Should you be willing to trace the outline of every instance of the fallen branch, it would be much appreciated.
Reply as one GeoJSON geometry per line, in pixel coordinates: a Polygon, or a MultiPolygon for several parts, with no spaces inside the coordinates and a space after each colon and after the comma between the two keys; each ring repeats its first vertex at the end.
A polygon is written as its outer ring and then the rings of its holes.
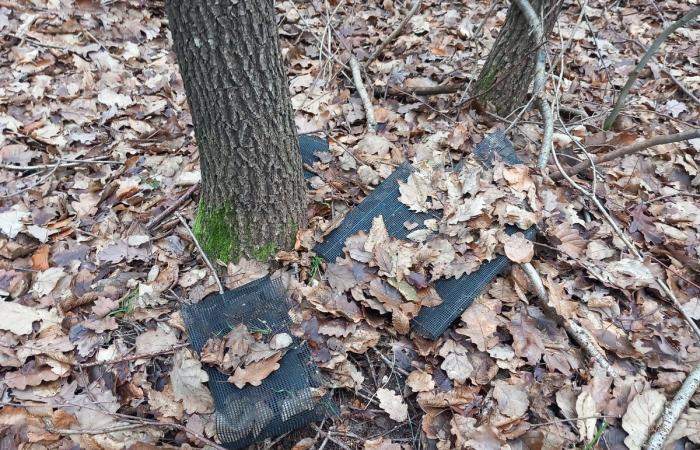
{"type": "MultiPolygon", "coordinates": [[[[538,167],[541,171],[545,168],[552,148],[553,132],[553,115],[551,107],[545,96],[545,85],[547,75],[545,65],[546,54],[544,46],[540,45],[537,51],[536,60],[535,73],[533,83],[533,95],[537,100],[537,105],[544,122],[544,133],[540,152],[538,158],[538,167]]],[[[532,7],[528,0],[513,0],[517,5],[527,20],[536,42],[541,43],[545,42],[544,30],[540,19],[532,7]]]]}
{"type": "MultiPolygon", "coordinates": [[[[70,167],[82,165],[99,164],[116,164],[120,165],[125,164],[121,161],[111,160],[88,159],[86,160],[64,160],[57,165],[60,167],[70,167]]],[[[22,171],[43,170],[55,167],[58,163],[50,163],[52,164],[28,165],[0,164],[0,169],[18,171],[22,171]]]]}
{"type": "Polygon", "coordinates": [[[333,432],[329,431],[325,431],[320,428],[316,425],[311,423],[311,427],[319,433],[320,435],[325,437],[339,447],[345,450],[350,450],[352,449],[342,442],[334,438],[332,435],[333,432]]]}
{"type": "Polygon", "coordinates": [[[382,95],[400,96],[407,95],[426,96],[446,94],[450,94],[460,92],[466,87],[466,83],[449,83],[445,85],[417,87],[407,87],[403,86],[399,87],[394,87],[390,86],[383,88],[375,89],[375,95],[382,95]]]}
{"type": "MultiPolygon", "coordinates": [[[[647,140],[639,141],[611,152],[599,157],[593,157],[593,162],[597,164],[610,161],[626,155],[638,152],[654,146],[677,142],[691,139],[700,138],[700,128],[669,135],[656,136],[647,140]]],[[[557,181],[563,179],[565,175],[572,176],[591,166],[589,161],[583,161],[564,172],[560,168],[560,173],[552,175],[552,180],[557,181]]]]}
{"type": "Polygon", "coordinates": [[[520,265],[535,290],[540,308],[564,328],[574,341],[576,341],[585,353],[600,367],[605,370],[608,375],[614,378],[618,377],[617,371],[612,366],[603,353],[598,347],[586,330],[572,319],[566,319],[559,315],[554,308],[549,305],[549,298],[543,283],[539,274],[531,263],[525,263],[520,265]]]}
{"type": "Polygon", "coordinates": [[[690,90],[677,79],[675,77],[668,69],[662,67],[662,70],[676,85],[682,92],[696,103],[700,105],[700,99],[693,94],[690,90]]]}
{"type": "Polygon", "coordinates": [[[646,450],[661,450],[674,426],[700,385],[700,364],[690,372],[671,402],[667,402],[656,430],[648,440],[646,446],[646,450]]]}
{"type": "Polygon", "coordinates": [[[377,123],[374,114],[374,110],[369,96],[362,81],[361,68],[359,63],[355,57],[351,55],[349,62],[352,72],[353,81],[362,101],[367,121],[368,132],[372,133],[376,133],[377,127],[377,123]]]}
{"type": "MultiPolygon", "coordinates": [[[[593,181],[591,190],[587,190],[571,178],[564,170],[561,165],[555,152],[553,152],[555,163],[559,171],[569,184],[590,200],[596,207],[611,227],[616,235],[620,238],[633,256],[643,263],[645,259],[640,252],[623,232],[615,220],[601,203],[596,194],[596,178],[595,160],[578,141],[573,138],[567,130],[563,121],[559,118],[560,123],[564,130],[569,136],[580,148],[585,154],[593,172],[593,181]]],[[[661,291],[666,295],[670,302],[674,307],[682,316],[696,336],[700,341],[700,329],[693,319],[689,317],[676,296],[665,281],[659,277],[654,279],[661,291]]]]}
{"type": "Polygon", "coordinates": [[[421,4],[421,0],[414,0],[411,8],[407,14],[402,20],[394,31],[390,34],[388,38],[381,43],[379,47],[374,51],[364,63],[364,67],[367,68],[377,57],[381,55],[385,48],[390,44],[398,37],[402,30],[411,18],[420,8],[421,4]]]}
{"type": "Polygon", "coordinates": [[[192,239],[202,257],[210,270],[212,274],[215,279],[219,289],[220,294],[224,294],[224,289],[222,284],[214,267],[210,261],[206,254],[203,250],[196,237],[189,226],[184,218],[178,213],[175,213],[176,216],[184,227],[192,239]]]}
{"type": "Polygon", "coordinates": [[[105,361],[96,361],[88,363],[76,363],[73,365],[85,368],[86,367],[101,366],[142,359],[149,359],[158,356],[174,353],[179,349],[187,346],[190,344],[185,343],[181,344],[176,344],[169,348],[160,351],[142,354],[138,354],[127,356],[105,361]]]}
{"type": "Polygon", "coordinates": [[[147,231],[153,231],[159,224],[173,213],[177,209],[188,200],[193,193],[199,188],[200,184],[198,182],[192,186],[181,196],[171,205],[151,220],[150,220],[146,226],[147,231]]]}
{"type": "Polygon", "coordinates": [[[621,91],[612,111],[605,120],[603,124],[603,129],[606,130],[610,129],[624,106],[624,102],[632,86],[648,62],[667,38],[679,28],[687,24],[700,14],[700,7],[696,7],[690,11],[680,19],[665,28],[662,32],[653,42],[629,76],[621,91]]]}

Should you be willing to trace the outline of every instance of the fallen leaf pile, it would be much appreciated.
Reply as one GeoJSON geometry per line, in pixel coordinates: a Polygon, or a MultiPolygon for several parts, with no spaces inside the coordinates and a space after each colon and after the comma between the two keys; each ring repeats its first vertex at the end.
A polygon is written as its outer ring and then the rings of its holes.
{"type": "MultiPolygon", "coordinates": [[[[362,65],[403,19],[411,2],[394,0],[275,2],[281,43],[298,131],[328,136],[331,151],[319,155],[307,184],[309,228],[299,231],[296,248],[276,255],[294,307],[292,336],[268,335],[234,326],[226,336],[212,337],[201,359],[191,351],[179,306],[219,291],[215,281],[178,218],[171,214],[153,228],[149,223],[188,191],[190,197],[175,210],[190,222],[195,215],[200,174],[198,150],[162,2],[124,1],[25,0],[0,3],[0,364],[0,431],[3,447],[96,448],[210,447],[217,437],[207,364],[225,373],[236,386],[262,385],[283,359],[288,339],[305,341],[340,413],[321,425],[326,436],[307,426],[275,443],[273,448],[331,448],[338,442],[352,449],[640,448],[654,428],[661,410],[700,360],[700,347],[679,311],[668,304],[657,280],[665,280],[687,317],[700,321],[700,140],[664,144],[596,166],[596,196],[644,259],[637,259],[593,203],[565,181],[554,182],[531,171],[542,137],[541,119],[535,109],[502,118],[473,99],[466,87],[476,78],[505,20],[509,2],[444,2],[426,0],[393,43],[362,72],[379,126],[376,134],[366,133],[365,109],[344,66],[352,53],[362,65]],[[430,219],[405,225],[409,239],[387,236],[385,217],[376,217],[371,230],[348,239],[342,259],[322,262],[310,251],[372,190],[407,160],[415,169],[396,199],[430,219]],[[431,342],[411,331],[410,318],[440,301],[432,287],[437,280],[468,275],[499,253],[514,262],[511,272],[500,275],[442,336],[431,342]],[[480,139],[499,128],[504,130],[524,164],[482,167],[471,156],[480,139]],[[620,375],[614,379],[591,362],[564,330],[562,319],[579,323],[620,375]],[[551,303],[543,309],[518,263],[531,262],[542,278],[551,303]],[[458,85],[458,93],[430,96],[402,94],[414,88],[458,85]],[[506,225],[538,228],[537,239],[503,233],[506,225]]],[[[637,61],[663,29],[695,6],[685,1],[580,2],[566,0],[546,47],[553,71],[545,91],[558,99],[566,132],[557,121],[553,146],[565,167],[586,160],[575,141],[597,156],[641,140],[699,127],[699,105],[685,92],[700,93],[700,31],[694,22],[673,32],[639,77],[613,130],[601,131],[601,124],[637,61]]],[[[670,434],[668,446],[690,448],[700,445],[700,400],[696,394],[670,434]]],[[[232,289],[270,273],[267,265],[244,260],[219,268],[225,288],[232,289]]],[[[240,420],[240,429],[258,431],[264,424],[251,415],[240,420]]],[[[284,410],[289,414],[309,405],[306,391],[284,410]]],[[[592,189],[592,172],[584,169],[574,180],[592,189]]]]}
{"type": "Polygon", "coordinates": [[[213,337],[208,339],[201,352],[200,360],[204,363],[214,366],[223,373],[230,375],[227,381],[241,388],[247,384],[259,386],[265,378],[280,367],[278,363],[292,344],[292,337],[286,333],[280,333],[272,335],[269,340],[263,340],[264,334],[258,331],[251,333],[245,325],[239,324],[223,337],[213,337]]]}

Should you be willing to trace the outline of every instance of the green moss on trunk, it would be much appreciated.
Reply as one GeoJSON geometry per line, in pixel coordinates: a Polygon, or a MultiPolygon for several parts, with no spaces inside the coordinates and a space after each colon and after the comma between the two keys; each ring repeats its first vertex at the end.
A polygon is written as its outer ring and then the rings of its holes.
{"type": "Polygon", "coordinates": [[[271,240],[261,244],[255,244],[254,234],[248,226],[241,226],[235,209],[229,202],[220,207],[208,207],[201,199],[193,227],[193,231],[203,250],[211,260],[218,260],[224,263],[237,262],[241,256],[250,257],[262,262],[269,262],[275,255],[280,246],[293,244],[296,236],[297,226],[292,224],[289,233],[281,233],[284,237],[281,243],[271,240]],[[286,236],[290,236],[289,241],[286,236]]]}
{"type": "Polygon", "coordinates": [[[204,251],[208,257],[218,259],[225,263],[237,258],[236,254],[240,252],[240,242],[233,226],[235,222],[236,213],[234,208],[230,204],[226,203],[222,207],[214,208],[208,208],[201,199],[193,227],[193,231],[204,251]]]}

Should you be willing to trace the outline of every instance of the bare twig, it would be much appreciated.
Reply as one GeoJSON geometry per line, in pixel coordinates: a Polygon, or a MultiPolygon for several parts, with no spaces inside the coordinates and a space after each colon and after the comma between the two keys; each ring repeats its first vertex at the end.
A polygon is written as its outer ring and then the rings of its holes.
{"type": "Polygon", "coordinates": [[[181,196],[171,205],[151,220],[150,220],[146,226],[147,231],[151,231],[156,228],[159,224],[173,213],[177,209],[188,200],[193,193],[199,188],[200,184],[198,182],[192,186],[181,196]]]}
{"type": "Polygon", "coordinates": [[[436,86],[414,87],[409,87],[405,86],[395,87],[390,86],[383,88],[375,89],[375,96],[379,95],[383,96],[384,95],[401,96],[409,94],[420,96],[427,96],[445,94],[450,94],[462,91],[465,87],[466,83],[449,83],[436,86]]]}
{"type": "Polygon", "coordinates": [[[315,430],[322,436],[326,437],[332,442],[341,448],[345,450],[352,450],[352,449],[342,442],[336,439],[332,436],[333,432],[331,431],[325,431],[320,428],[316,425],[311,423],[311,427],[315,430]]]}
{"type": "Polygon", "coordinates": [[[355,57],[351,55],[349,62],[352,72],[353,81],[360,96],[364,107],[367,121],[368,132],[372,133],[376,133],[377,127],[377,123],[374,114],[374,110],[369,96],[366,90],[362,79],[361,68],[359,63],[355,57]]]}
{"type": "MultiPolygon", "coordinates": [[[[62,167],[68,167],[93,164],[125,164],[121,161],[111,160],[87,159],[85,160],[64,160],[57,166],[62,167]]],[[[52,164],[28,165],[0,164],[0,169],[8,170],[21,171],[43,170],[56,167],[57,163],[50,163],[52,164]]]]}
{"type": "Polygon", "coordinates": [[[13,193],[5,195],[0,196],[0,198],[9,198],[14,196],[19,195],[40,185],[41,185],[54,175],[54,174],[61,165],[61,160],[59,160],[46,175],[40,178],[35,182],[13,193]]]}
{"type": "Polygon", "coordinates": [[[152,426],[149,424],[132,423],[100,429],[90,429],[86,430],[82,429],[58,429],[47,426],[48,432],[64,435],[98,435],[107,434],[115,432],[132,430],[152,426]]]}
{"type": "MultiPolygon", "coordinates": [[[[644,257],[629,239],[595,194],[595,183],[596,177],[595,162],[593,158],[578,141],[571,136],[565,126],[561,118],[559,118],[560,123],[566,133],[571,137],[573,142],[581,148],[585,153],[587,157],[591,168],[593,172],[593,187],[590,191],[583,187],[571,178],[563,169],[557,157],[556,152],[553,152],[555,163],[558,169],[567,182],[589,199],[596,207],[600,212],[616,234],[623,242],[630,252],[640,261],[644,262],[644,257]]],[[[655,281],[658,286],[682,316],[698,339],[700,339],[700,329],[693,319],[688,316],[687,312],[683,309],[681,304],[666,282],[658,276],[655,281]]]]}
{"type": "Polygon", "coordinates": [[[220,293],[223,294],[224,293],[224,289],[222,284],[214,267],[206,254],[203,250],[196,237],[189,226],[186,221],[179,213],[174,213],[181,223],[185,228],[192,239],[198,250],[200,254],[209,268],[217,283],[220,293]]]}
{"type": "Polygon", "coordinates": [[[676,85],[682,92],[696,103],[700,105],[700,99],[692,93],[693,92],[677,79],[675,77],[668,69],[662,67],[662,70],[676,85]]]}
{"type": "Polygon", "coordinates": [[[180,348],[186,347],[190,344],[184,343],[182,344],[176,344],[169,348],[160,351],[142,354],[138,354],[134,355],[121,357],[116,359],[104,361],[96,361],[88,363],[78,363],[74,365],[84,367],[100,366],[114,364],[122,362],[132,361],[140,359],[148,359],[152,358],[156,356],[164,355],[173,353],[180,348]]]}
{"type": "MultiPolygon", "coordinates": [[[[142,417],[137,417],[125,414],[110,411],[104,408],[100,408],[85,404],[80,404],[69,402],[53,403],[50,401],[45,403],[45,405],[55,408],[75,407],[98,412],[127,422],[131,425],[139,425],[134,428],[151,426],[165,428],[173,428],[190,435],[198,441],[211,447],[217,450],[227,450],[226,448],[200,434],[195,432],[183,425],[176,423],[168,423],[142,417]]],[[[33,404],[28,405],[20,402],[0,402],[0,406],[14,406],[27,409],[37,406],[33,404]]],[[[101,433],[94,433],[90,430],[86,433],[84,429],[80,434],[103,434],[101,433]]],[[[127,424],[114,426],[117,427],[126,427],[127,424]]],[[[117,431],[113,429],[107,433],[117,431]]],[[[62,430],[73,432],[74,430],[62,430]]]]}
{"type": "Polygon", "coordinates": [[[649,439],[646,446],[646,450],[661,450],[674,426],[700,385],[700,364],[690,372],[671,402],[667,402],[656,430],[649,439]]]}
{"type": "MultiPolygon", "coordinates": [[[[540,153],[538,157],[538,167],[541,171],[545,168],[552,148],[553,132],[553,116],[551,107],[545,95],[546,72],[545,63],[546,55],[544,46],[541,44],[537,51],[536,60],[535,73],[533,83],[533,95],[537,100],[537,105],[544,122],[544,133],[540,153]]],[[[537,43],[545,43],[545,38],[544,31],[541,20],[530,4],[528,0],[513,0],[526,18],[537,43]]]]}
{"type": "MultiPolygon", "coordinates": [[[[629,154],[635,153],[654,146],[677,142],[691,139],[700,138],[700,128],[669,135],[657,136],[646,140],[640,141],[611,152],[599,157],[593,157],[594,164],[597,164],[610,161],[629,154]]],[[[566,175],[571,176],[591,166],[588,161],[584,161],[566,170],[566,174],[563,172],[553,175],[552,179],[556,181],[563,179],[566,175]]]]}
{"type": "Polygon", "coordinates": [[[402,30],[411,18],[420,8],[421,4],[421,0],[414,0],[411,8],[407,14],[398,25],[396,29],[390,34],[388,38],[383,41],[380,45],[369,57],[364,63],[364,67],[367,68],[377,57],[381,55],[385,48],[390,44],[398,37],[402,30]]]}
{"type": "Polygon", "coordinates": [[[495,9],[500,3],[498,0],[493,0],[491,5],[489,9],[485,15],[482,21],[474,33],[474,36],[480,36],[481,33],[486,23],[492,14],[495,9]]]}
{"type": "Polygon", "coordinates": [[[531,263],[523,263],[521,267],[534,288],[541,307],[546,313],[554,318],[557,322],[561,324],[574,341],[578,343],[586,354],[610,376],[614,378],[618,377],[617,371],[613,367],[585,329],[580,325],[571,319],[566,319],[560,316],[553,307],[549,306],[549,298],[543,283],[539,274],[531,263]]]}
{"type": "Polygon", "coordinates": [[[662,32],[653,42],[629,76],[621,91],[612,111],[605,120],[603,124],[603,129],[609,131],[623,107],[629,91],[641,72],[666,39],[679,28],[687,24],[700,14],[700,7],[693,8],[685,15],[681,18],[664,29],[662,32]]]}

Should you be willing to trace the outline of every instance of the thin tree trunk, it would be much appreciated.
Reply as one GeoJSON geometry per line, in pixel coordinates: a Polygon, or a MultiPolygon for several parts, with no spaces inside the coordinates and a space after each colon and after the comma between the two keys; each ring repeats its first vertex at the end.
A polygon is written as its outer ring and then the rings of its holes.
{"type": "MultiPolygon", "coordinates": [[[[490,102],[495,105],[498,113],[505,116],[523,104],[534,75],[537,50],[544,43],[536,41],[534,35],[530,31],[529,23],[516,4],[512,3],[508,11],[506,21],[497,38],[476,83],[473,88],[472,94],[476,96],[483,102],[490,102]]],[[[545,37],[550,34],[561,8],[561,0],[532,0],[530,3],[537,14],[544,17],[543,24],[545,37]]]]}
{"type": "Polygon", "coordinates": [[[194,231],[208,256],[227,262],[245,256],[267,261],[278,249],[292,245],[297,227],[306,225],[305,202],[302,166],[289,95],[286,75],[279,50],[273,0],[169,0],[166,7],[175,48],[193,120],[200,156],[202,179],[202,193],[194,231]]]}

